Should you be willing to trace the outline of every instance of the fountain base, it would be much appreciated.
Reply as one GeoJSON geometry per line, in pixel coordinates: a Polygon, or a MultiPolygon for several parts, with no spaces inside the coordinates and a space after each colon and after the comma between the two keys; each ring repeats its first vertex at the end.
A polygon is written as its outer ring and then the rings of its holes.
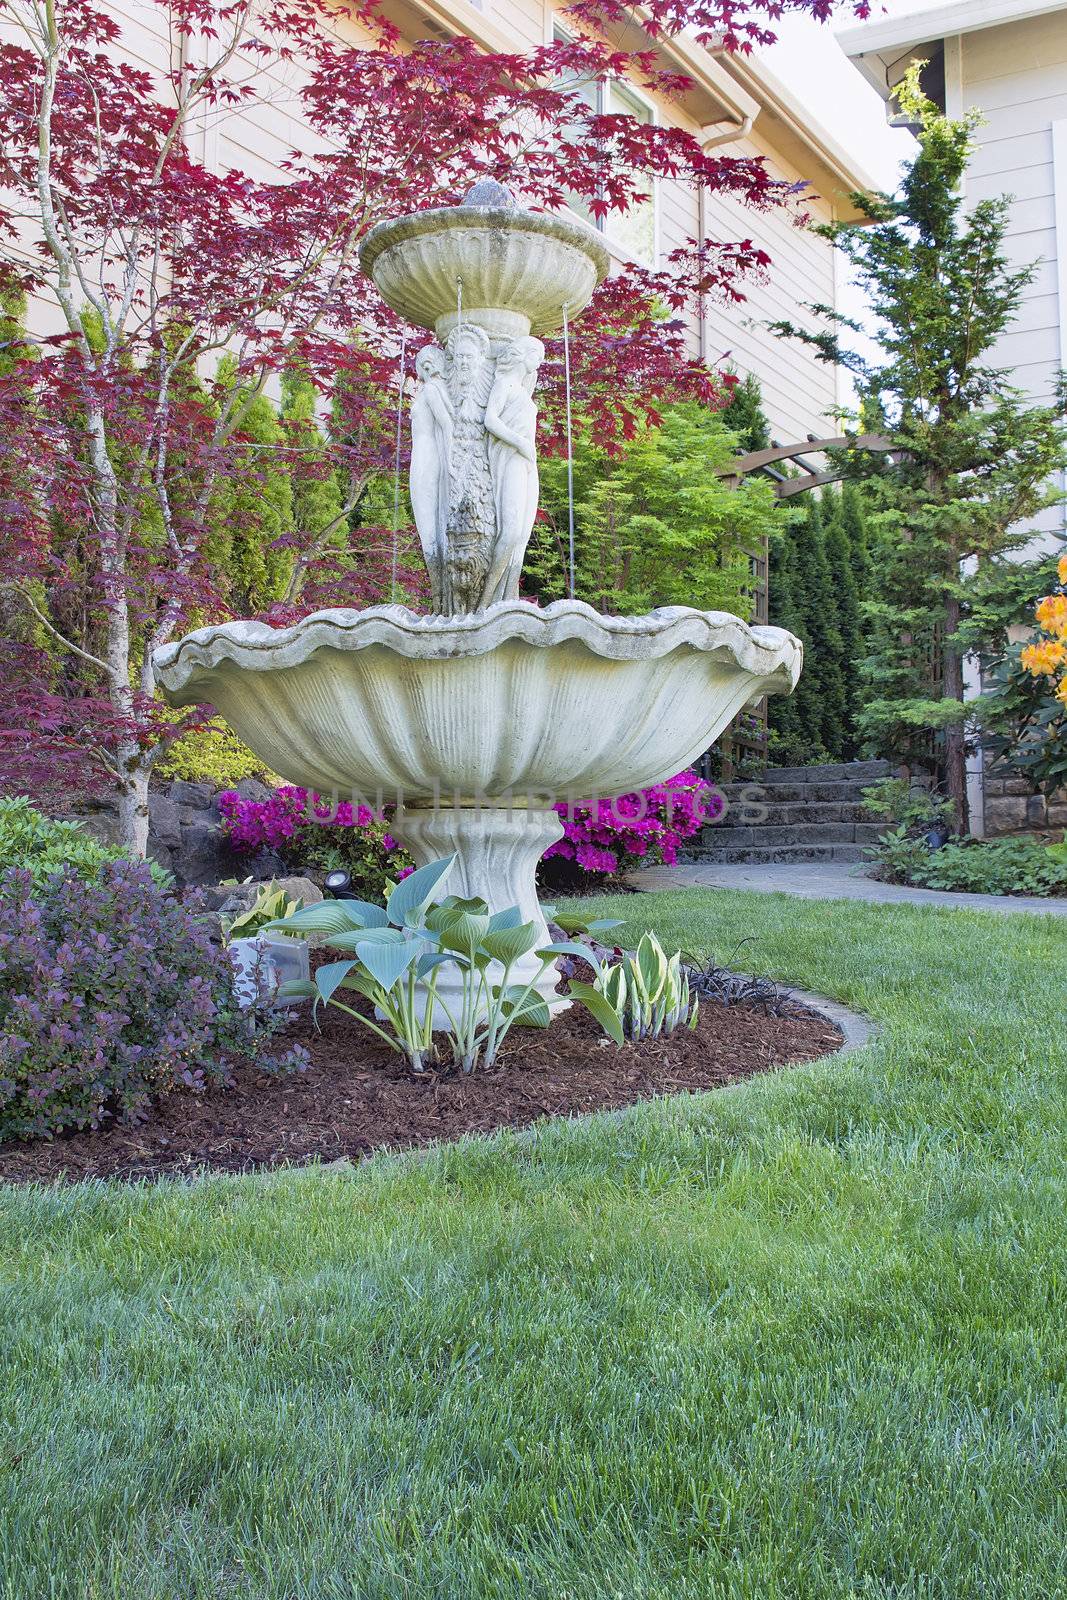
{"type": "MultiPolygon", "coordinates": [[[[447,892],[462,898],[482,898],[494,913],[517,906],[523,922],[534,922],[543,932],[542,945],[552,940],[538,900],[535,877],[537,864],[546,849],[564,834],[563,824],[554,809],[522,805],[499,806],[476,804],[465,806],[404,807],[390,819],[390,832],[407,847],[418,868],[453,854],[457,860],[447,884],[447,892]]],[[[566,1008],[571,1002],[554,991],[559,976],[554,964],[540,977],[541,965],[533,951],[512,966],[509,982],[522,986],[536,978],[535,988],[554,1013],[566,1008]]],[[[442,967],[437,987],[445,1006],[455,1015],[460,1001],[461,981],[454,966],[442,967]]],[[[491,977],[498,982],[503,971],[491,971],[491,977]]]]}

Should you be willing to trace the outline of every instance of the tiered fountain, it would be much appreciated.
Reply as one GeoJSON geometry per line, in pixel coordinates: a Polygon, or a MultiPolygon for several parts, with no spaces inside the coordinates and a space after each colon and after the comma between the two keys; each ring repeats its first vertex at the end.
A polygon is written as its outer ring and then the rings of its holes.
{"type": "MultiPolygon", "coordinates": [[[[533,388],[544,351],[538,338],[578,316],[609,269],[607,253],[587,227],[520,209],[503,186],[482,181],[458,207],[430,210],[378,225],[362,244],[361,263],[393,310],[437,336],[417,357],[419,388],[411,407],[410,499],[432,585],[434,614],[417,615],[400,605],[318,611],[288,629],[241,621],[199,629],[155,654],[158,677],[172,705],[211,702],[271,770],[324,796],[384,798],[401,804],[389,826],[420,865],[456,852],[450,891],[485,898],[492,910],[518,904],[525,920],[543,921],[535,889],[535,864],[564,830],[553,801],[611,797],[663,781],[703,753],[744,705],[769,692],[791,692],[802,668],[802,645],[783,629],[749,626],[733,615],[666,606],[641,617],[603,616],[575,599],[540,607],[518,599],[520,570],[538,504],[533,388]]],[[[553,972],[542,989],[553,1002],[553,972]]]]}

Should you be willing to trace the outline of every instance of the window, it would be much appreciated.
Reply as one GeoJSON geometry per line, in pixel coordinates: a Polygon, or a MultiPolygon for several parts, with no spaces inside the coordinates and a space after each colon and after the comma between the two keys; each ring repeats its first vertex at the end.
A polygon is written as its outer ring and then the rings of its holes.
{"type": "MultiPolygon", "coordinates": [[[[593,219],[586,202],[580,196],[567,194],[568,207],[605,235],[609,243],[618,246],[621,251],[647,265],[654,264],[656,249],[656,199],[654,179],[641,173],[638,177],[639,187],[648,191],[648,198],[631,206],[626,213],[614,212],[605,219],[593,219]]],[[[602,114],[630,115],[641,123],[653,123],[654,108],[629,86],[615,79],[593,83],[575,78],[561,81],[560,87],[572,87],[573,95],[591,109],[602,114]]],[[[570,36],[556,24],[553,30],[554,39],[566,41],[570,36]]]]}

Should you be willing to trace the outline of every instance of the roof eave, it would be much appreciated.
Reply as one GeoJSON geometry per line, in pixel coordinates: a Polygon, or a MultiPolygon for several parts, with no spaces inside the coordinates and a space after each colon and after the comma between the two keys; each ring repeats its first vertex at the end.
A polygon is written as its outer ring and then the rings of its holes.
{"type": "Polygon", "coordinates": [[[891,50],[901,53],[944,38],[988,29],[1034,18],[1063,9],[1063,0],[952,0],[952,3],[880,21],[861,23],[834,31],[834,36],[845,54],[859,65],[862,57],[891,50]]]}

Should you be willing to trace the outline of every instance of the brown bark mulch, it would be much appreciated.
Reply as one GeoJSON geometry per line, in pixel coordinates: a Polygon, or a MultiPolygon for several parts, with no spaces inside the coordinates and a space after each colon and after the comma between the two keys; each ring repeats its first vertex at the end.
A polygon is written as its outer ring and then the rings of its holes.
{"type": "Polygon", "coordinates": [[[461,1075],[445,1072],[415,1076],[366,1030],[337,1011],[325,1014],[321,1034],[305,1016],[292,1024],[285,1037],[308,1045],[312,1060],[309,1070],[277,1079],[243,1067],[233,1089],[167,1095],[149,1122],[46,1141],[0,1144],[0,1182],[42,1182],[100,1177],[135,1179],[212,1170],[231,1173],[318,1160],[359,1159],[381,1149],[403,1149],[508,1127],[519,1128],[545,1117],[571,1116],[627,1106],[657,1096],[718,1088],[779,1067],[816,1059],[840,1047],[842,1035],[833,1025],[799,1007],[794,1014],[771,1017],[752,1005],[702,1003],[697,1030],[679,1029],[663,1040],[615,1048],[587,1013],[575,1006],[556,1018],[548,1030],[513,1029],[493,1070],[461,1075]]]}

